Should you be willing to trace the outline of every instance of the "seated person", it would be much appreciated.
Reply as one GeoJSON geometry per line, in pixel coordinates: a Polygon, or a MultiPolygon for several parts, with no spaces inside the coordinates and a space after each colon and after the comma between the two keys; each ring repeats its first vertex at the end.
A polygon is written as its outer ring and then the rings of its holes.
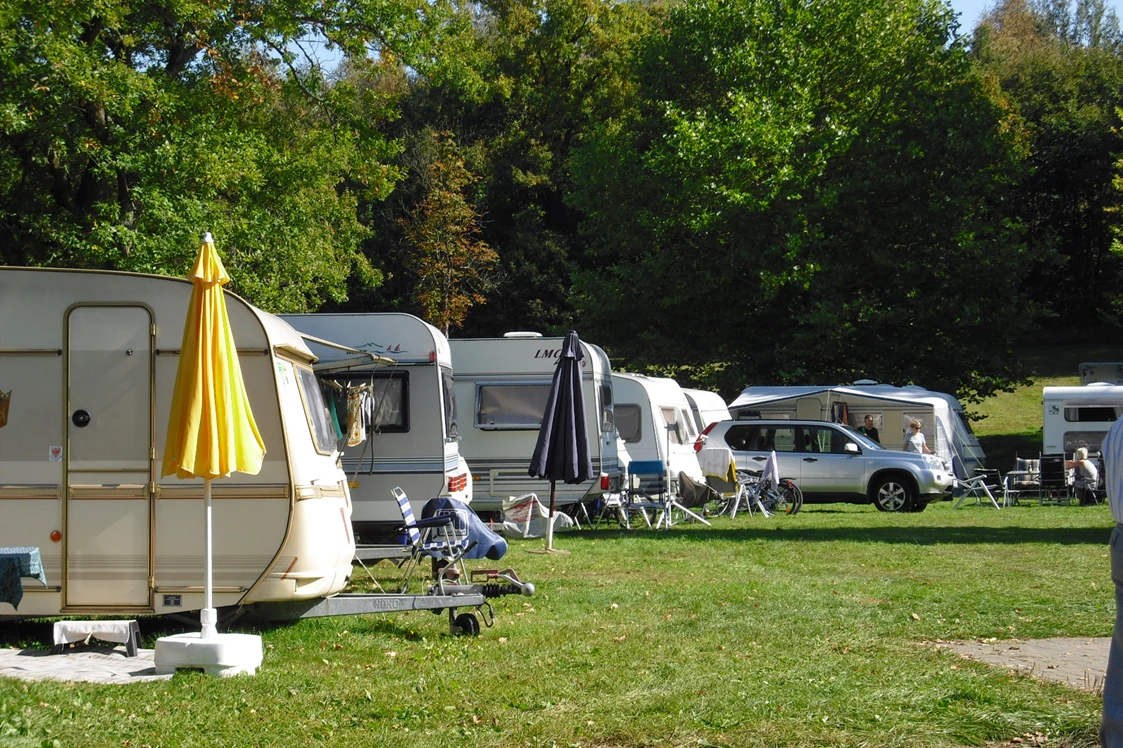
{"type": "Polygon", "coordinates": [[[1073,469],[1075,477],[1074,485],[1081,497],[1081,502],[1085,504],[1085,489],[1094,489],[1098,486],[1099,478],[1099,472],[1095,463],[1089,459],[1087,448],[1081,447],[1076,450],[1073,460],[1065,460],[1066,468],[1073,469]]]}

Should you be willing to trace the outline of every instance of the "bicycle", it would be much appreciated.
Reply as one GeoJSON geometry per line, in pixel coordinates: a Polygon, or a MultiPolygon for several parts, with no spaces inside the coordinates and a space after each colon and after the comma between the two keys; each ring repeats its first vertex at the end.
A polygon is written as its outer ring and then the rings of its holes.
{"type": "MultiPolygon", "coordinates": [[[[779,478],[775,486],[771,480],[761,484],[761,471],[737,470],[738,483],[744,491],[738,491],[738,496],[733,499],[735,503],[742,495],[751,516],[755,507],[763,511],[766,517],[776,513],[791,515],[797,514],[802,507],[804,499],[802,491],[795,482],[787,478],[779,478]]],[[[732,512],[735,516],[736,509],[732,512]]]]}

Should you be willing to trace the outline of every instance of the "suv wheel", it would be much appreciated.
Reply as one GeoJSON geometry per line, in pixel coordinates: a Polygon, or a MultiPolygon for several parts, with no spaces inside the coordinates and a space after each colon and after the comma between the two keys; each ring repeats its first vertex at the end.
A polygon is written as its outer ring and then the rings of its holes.
{"type": "Polygon", "coordinates": [[[872,493],[872,498],[878,510],[891,512],[910,511],[913,507],[916,500],[915,493],[909,485],[897,478],[891,476],[880,479],[876,484],[872,493]]]}

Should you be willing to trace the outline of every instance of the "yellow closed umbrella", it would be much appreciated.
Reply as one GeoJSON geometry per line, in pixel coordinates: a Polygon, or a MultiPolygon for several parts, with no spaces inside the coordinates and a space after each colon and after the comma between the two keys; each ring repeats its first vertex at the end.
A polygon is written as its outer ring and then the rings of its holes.
{"type": "Polygon", "coordinates": [[[236,471],[257,475],[262,465],[265,448],[252,414],[228,317],[222,286],[230,280],[216,251],[211,234],[207,232],[190,277],[193,284],[173,393],[161,476],[173,474],[180,478],[204,478],[205,517],[205,607],[201,614],[203,638],[215,635],[217,618],[213,603],[211,481],[236,471]]]}

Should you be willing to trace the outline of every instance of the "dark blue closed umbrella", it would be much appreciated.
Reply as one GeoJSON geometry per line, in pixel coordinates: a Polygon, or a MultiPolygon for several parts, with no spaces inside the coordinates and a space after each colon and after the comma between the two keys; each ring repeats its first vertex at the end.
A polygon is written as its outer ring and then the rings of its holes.
{"type": "Polygon", "coordinates": [[[529,476],[550,480],[550,515],[547,536],[547,550],[551,547],[557,481],[574,484],[592,480],[593,474],[585,415],[581,362],[584,357],[577,333],[571,330],[565,338],[556,366],[549,395],[529,470],[529,476]]]}

